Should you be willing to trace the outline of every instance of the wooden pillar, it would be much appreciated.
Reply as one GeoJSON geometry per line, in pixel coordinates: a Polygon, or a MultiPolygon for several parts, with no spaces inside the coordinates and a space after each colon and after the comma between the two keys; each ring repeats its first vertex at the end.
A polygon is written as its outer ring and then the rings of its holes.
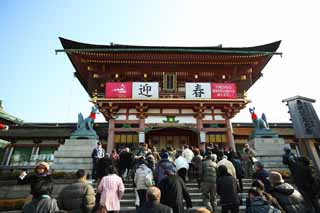
{"type": "Polygon", "coordinates": [[[233,151],[237,152],[236,151],[235,143],[233,135],[233,130],[231,122],[229,118],[227,120],[226,118],[227,130],[227,139],[229,143],[229,148],[230,146],[233,150],[233,151]]]}
{"type": "Polygon", "coordinates": [[[108,122],[109,127],[108,128],[108,135],[107,148],[107,152],[111,154],[112,151],[114,147],[114,136],[115,124],[115,120],[112,118],[110,118],[108,122]]]}
{"type": "MultiPolygon", "coordinates": [[[[144,132],[145,126],[145,121],[144,117],[140,117],[139,122],[139,132],[144,132]]],[[[145,140],[144,145],[146,142],[145,140]]]]}
{"type": "Polygon", "coordinates": [[[198,134],[198,139],[199,149],[205,152],[205,143],[201,143],[200,138],[200,132],[202,131],[203,127],[203,125],[202,118],[197,118],[197,128],[199,133],[198,134]]]}

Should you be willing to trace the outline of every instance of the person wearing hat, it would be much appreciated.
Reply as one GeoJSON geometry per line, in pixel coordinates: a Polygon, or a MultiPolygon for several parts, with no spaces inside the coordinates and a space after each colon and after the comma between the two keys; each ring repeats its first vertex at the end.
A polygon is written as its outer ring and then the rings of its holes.
{"type": "Polygon", "coordinates": [[[157,184],[159,184],[161,180],[165,177],[165,174],[164,174],[166,170],[170,171],[174,173],[176,173],[176,166],[167,158],[169,158],[169,154],[166,152],[162,152],[160,156],[161,156],[161,160],[157,163],[155,173],[157,184]]]}
{"type": "Polygon", "coordinates": [[[294,187],[287,183],[285,183],[280,173],[273,171],[271,172],[270,173],[269,178],[271,186],[270,194],[275,198],[276,198],[280,205],[286,213],[305,212],[313,212],[308,210],[305,204],[305,201],[300,192],[295,189],[294,187]]]}
{"type": "Polygon", "coordinates": [[[30,184],[31,188],[31,190],[30,194],[27,198],[25,203],[29,203],[33,199],[40,197],[42,195],[40,191],[39,190],[39,186],[43,185],[47,185],[48,187],[47,186],[48,195],[52,195],[51,194],[53,190],[53,182],[52,177],[49,173],[49,164],[45,162],[39,162],[35,168],[34,173],[35,174],[29,175],[27,175],[26,171],[22,170],[17,180],[17,184],[22,185],[26,184],[30,184]]]}

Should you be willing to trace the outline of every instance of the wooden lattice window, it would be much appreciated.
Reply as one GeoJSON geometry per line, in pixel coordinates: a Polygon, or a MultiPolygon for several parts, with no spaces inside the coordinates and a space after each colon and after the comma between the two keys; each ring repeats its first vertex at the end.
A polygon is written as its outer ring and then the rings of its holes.
{"type": "Polygon", "coordinates": [[[164,73],[163,84],[163,90],[166,92],[174,92],[176,91],[177,83],[176,73],[164,73]]]}

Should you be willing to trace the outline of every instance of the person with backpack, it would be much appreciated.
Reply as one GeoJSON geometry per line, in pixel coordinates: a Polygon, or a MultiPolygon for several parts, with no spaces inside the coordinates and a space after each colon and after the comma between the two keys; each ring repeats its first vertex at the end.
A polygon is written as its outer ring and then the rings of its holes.
{"type": "Polygon", "coordinates": [[[95,193],[93,187],[88,183],[86,179],[87,175],[85,171],[86,170],[80,169],[76,172],[77,179],[78,178],[76,182],[63,188],[58,197],[58,204],[61,210],[62,209],[72,213],[91,213],[95,205],[95,193]]]}

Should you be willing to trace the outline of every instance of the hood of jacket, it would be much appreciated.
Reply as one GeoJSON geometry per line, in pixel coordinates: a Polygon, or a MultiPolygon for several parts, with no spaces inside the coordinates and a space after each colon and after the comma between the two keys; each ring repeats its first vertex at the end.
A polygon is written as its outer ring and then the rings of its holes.
{"type": "Polygon", "coordinates": [[[274,186],[273,190],[277,192],[282,194],[289,195],[293,194],[295,190],[290,184],[286,183],[284,183],[274,186]]]}

